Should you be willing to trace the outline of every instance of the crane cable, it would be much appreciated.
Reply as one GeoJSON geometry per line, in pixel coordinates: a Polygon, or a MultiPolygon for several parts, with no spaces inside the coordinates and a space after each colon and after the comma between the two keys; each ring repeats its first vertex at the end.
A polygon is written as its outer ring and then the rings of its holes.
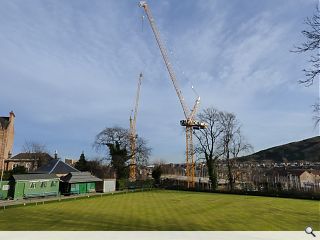
{"type": "Polygon", "coordinates": [[[144,21],[145,17],[143,14],[141,17],[141,29],[142,33],[144,29],[144,21]]]}

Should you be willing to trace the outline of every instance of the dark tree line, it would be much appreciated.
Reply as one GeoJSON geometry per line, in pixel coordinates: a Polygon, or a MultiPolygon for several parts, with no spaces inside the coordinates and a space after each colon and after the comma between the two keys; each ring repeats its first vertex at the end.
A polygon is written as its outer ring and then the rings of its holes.
{"type": "Polygon", "coordinates": [[[88,160],[86,158],[83,152],[82,153],[79,159],[76,163],[74,167],[80,171],[85,172],[89,172],[95,176],[102,179],[109,178],[113,178],[114,176],[114,172],[112,168],[108,165],[104,164],[103,163],[102,159],[96,158],[88,160]]]}

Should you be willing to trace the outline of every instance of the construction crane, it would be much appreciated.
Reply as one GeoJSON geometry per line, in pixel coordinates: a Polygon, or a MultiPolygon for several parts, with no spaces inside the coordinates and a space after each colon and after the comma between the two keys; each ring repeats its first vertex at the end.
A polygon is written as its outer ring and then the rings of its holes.
{"type": "Polygon", "coordinates": [[[131,157],[129,170],[129,180],[131,181],[135,181],[136,179],[136,121],[137,117],[138,107],[140,92],[141,85],[143,77],[143,75],[141,72],[139,76],[138,84],[135,101],[135,105],[133,119],[131,113],[130,120],[130,143],[131,157]]]}
{"type": "Polygon", "coordinates": [[[165,46],[160,37],[160,34],[158,30],[154,19],[152,15],[149,7],[146,1],[140,1],[139,6],[143,8],[147,16],[159,48],[172,82],[178,97],[184,113],[185,119],[180,121],[180,125],[186,127],[186,174],[188,183],[188,187],[194,187],[195,166],[194,157],[194,153],[193,140],[192,138],[193,134],[193,130],[204,129],[206,126],[205,124],[195,120],[195,116],[200,102],[200,97],[198,96],[192,109],[190,110],[185,102],[184,98],[177,81],[176,76],[171,63],[170,63],[168,55],[165,46]]]}

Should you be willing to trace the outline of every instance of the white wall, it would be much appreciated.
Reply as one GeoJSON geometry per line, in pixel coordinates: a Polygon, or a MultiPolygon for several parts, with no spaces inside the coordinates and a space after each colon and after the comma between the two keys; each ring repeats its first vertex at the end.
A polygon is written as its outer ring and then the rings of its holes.
{"type": "Polygon", "coordinates": [[[116,179],[107,179],[103,180],[103,190],[104,194],[106,192],[112,192],[116,190],[116,179]]]}

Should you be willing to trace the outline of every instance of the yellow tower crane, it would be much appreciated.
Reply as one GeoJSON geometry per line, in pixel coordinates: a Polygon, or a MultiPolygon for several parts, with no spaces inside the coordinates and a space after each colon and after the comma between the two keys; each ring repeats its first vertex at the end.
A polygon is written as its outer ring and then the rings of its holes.
{"type": "Polygon", "coordinates": [[[188,187],[194,187],[195,166],[194,157],[194,150],[192,137],[193,135],[193,129],[202,129],[206,127],[204,123],[201,123],[195,120],[196,111],[200,102],[200,97],[198,96],[192,109],[190,110],[187,106],[179,86],[171,63],[170,63],[168,55],[165,46],[160,37],[160,34],[155,23],[155,21],[152,15],[149,7],[146,1],[140,1],[139,6],[143,8],[146,14],[152,29],[159,48],[172,82],[180,102],[184,113],[185,119],[180,121],[180,124],[186,128],[186,174],[188,183],[188,187]]]}
{"type": "Polygon", "coordinates": [[[138,84],[135,101],[135,105],[133,119],[131,115],[130,118],[130,143],[131,157],[129,171],[130,169],[129,176],[129,180],[131,181],[135,181],[136,179],[136,121],[137,117],[138,107],[140,92],[141,85],[143,77],[143,75],[141,72],[139,76],[138,84]]]}

